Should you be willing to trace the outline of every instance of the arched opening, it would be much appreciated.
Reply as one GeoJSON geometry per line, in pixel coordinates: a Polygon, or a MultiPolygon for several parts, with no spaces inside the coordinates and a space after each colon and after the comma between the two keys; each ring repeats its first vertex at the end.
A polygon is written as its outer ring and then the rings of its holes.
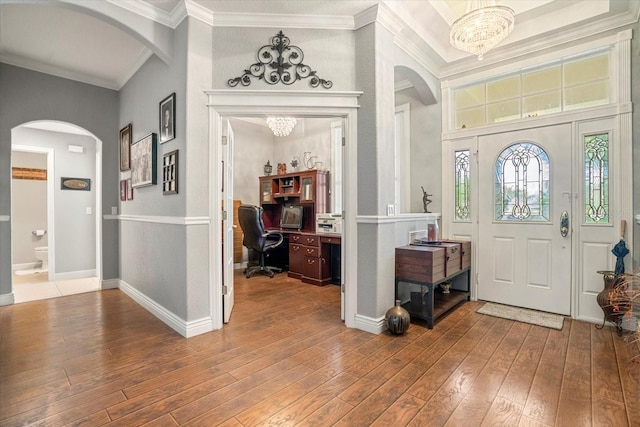
{"type": "Polygon", "coordinates": [[[25,123],[12,129],[12,192],[12,292],[16,303],[100,289],[102,251],[101,246],[101,208],[102,142],[87,130],[66,122],[41,120],[25,123]]]}

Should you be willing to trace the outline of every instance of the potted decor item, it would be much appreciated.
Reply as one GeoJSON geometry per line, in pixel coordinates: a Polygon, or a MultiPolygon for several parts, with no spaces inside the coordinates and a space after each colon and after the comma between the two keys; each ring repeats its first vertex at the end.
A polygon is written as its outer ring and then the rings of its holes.
{"type": "Polygon", "coordinates": [[[410,322],[410,316],[408,311],[401,306],[401,300],[395,300],[395,306],[389,309],[385,314],[385,319],[388,329],[392,334],[396,335],[400,335],[406,332],[409,326],[410,322]]]}

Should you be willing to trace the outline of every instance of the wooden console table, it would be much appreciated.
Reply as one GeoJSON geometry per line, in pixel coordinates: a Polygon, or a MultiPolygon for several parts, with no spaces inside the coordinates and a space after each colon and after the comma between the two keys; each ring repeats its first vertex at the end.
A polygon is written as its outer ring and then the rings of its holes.
{"type": "Polygon", "coordinates": [[[396,248],[395,275],[395,300],[402,300],[402,306],[409,312],[411,317],[425,320],[428,328],[432,329],[436,319],[464,301],[468,300],[470,295],[470,244],[466,242],[456,242],[449,241],[431,246],[416,246],[412,245],[396,248]],[[438,285],[451,280],[450,293],[444,293],[438,289],[438,285]]]}

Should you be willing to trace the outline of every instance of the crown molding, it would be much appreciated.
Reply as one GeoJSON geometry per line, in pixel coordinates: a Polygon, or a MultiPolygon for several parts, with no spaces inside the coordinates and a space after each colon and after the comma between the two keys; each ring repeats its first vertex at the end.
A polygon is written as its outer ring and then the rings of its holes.
{"type": "Polygon", "coordinates": [[[30,59],[25,58],[20,56],[3,53],[0,56],[0,62],[38,72],[76,81],[113,90],[119,90],[120,88],[117,82],[99,78],[82,73],[73,72],[69,70],[46,64],[30,59]]]}
{"type": "MultiPolygon", "coordinates": [[[[214,13],[210,10],[191,0],[185,0],[180,4],[184,5],[184,11],[185,15],[199,20],[204,23],[213,26],[214,24],[214,13]]],[[[173,19],[177,19],[180,17],[176,17],[173,19]]]]}
{"type": "Polygon", "coordinates": [[[153,52],[145,46],[143,46],[138,56],[138,58],[132,65],[127,73],[119,76],[117,83],[116,81],[117,90],[120,90],[129,80],[142,66],[152,55],[153,57],[153,52]]]}
{"type": "MultiPolygon", "coordinates": [[[[172,15],[174,13],[169,13],[155,7],[141,0],[129,0],[125,1],[119,0],[106,0],[107,2],[153,21],[171,28],[175,28],[172,15]]],[[[180,7],[183,2],[180,1],[176,9],[180,7]]]]}
{"type": "Polygon", "coordinates": [[[395,86],[394,87],[396,92],[408,89],[413,87],[413,84],[407,79],[395,82],[395,86]]]}
{"type": "Polygon", "coordinates": [[[333,16],[311,15],[293,15],[252,13],[213,13],[212,25],[218,27],[238,27],[283,28],[314,29],[335,30],[354,30],[354,18],[350,16],[333,16]]]}

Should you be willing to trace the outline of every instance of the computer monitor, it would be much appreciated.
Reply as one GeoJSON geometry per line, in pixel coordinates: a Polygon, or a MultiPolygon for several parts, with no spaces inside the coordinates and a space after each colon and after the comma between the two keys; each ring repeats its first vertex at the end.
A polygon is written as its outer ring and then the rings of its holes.
{"type": "Polygon", "coordinates": [[[281,212],[280,227],[284,229],[302,229],[303,219],[303,207],[299,205],[291,205],[289,206],[283,206],[281,212]]]}

